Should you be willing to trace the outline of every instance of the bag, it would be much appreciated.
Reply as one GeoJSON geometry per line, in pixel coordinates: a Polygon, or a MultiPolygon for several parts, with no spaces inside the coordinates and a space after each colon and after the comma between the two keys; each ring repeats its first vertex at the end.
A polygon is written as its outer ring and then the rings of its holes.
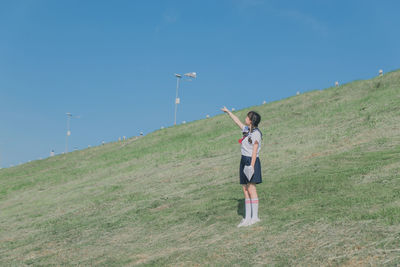
{"type": "Polygon", "coordinates": [[[251,179],[254,174],[254,169],[250,164],[249,166],[245,166],[243,171],[249,181],[251,180],[251,179]]]}

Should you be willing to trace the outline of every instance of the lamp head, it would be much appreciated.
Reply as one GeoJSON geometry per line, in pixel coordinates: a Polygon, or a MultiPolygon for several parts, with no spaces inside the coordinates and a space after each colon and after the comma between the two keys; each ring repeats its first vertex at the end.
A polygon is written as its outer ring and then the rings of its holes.
{"type": "Polygon", "coordinates": [[[196,78],[197,75],[196,72],[192,72],[184,74],[185,76],[193,78],[196,78]]]}

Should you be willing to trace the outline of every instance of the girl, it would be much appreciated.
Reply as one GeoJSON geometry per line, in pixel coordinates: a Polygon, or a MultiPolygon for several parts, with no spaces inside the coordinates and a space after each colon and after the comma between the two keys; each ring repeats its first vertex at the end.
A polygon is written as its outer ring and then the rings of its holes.
{"type": "Polygon", "coordinates": [[[232,119],[242,130],[243,136],[239,141],[241,144],[241,153],[242,155],[240,163],[240,184],[242,185],[245,198],[245,218],[243,218],[238,227],[247,226],[251,225],[260,221],[258,217],[258,197],[255,185],[262,182],[261,171],[261,166],[259,158],[260,144],[261,144],[262,134],[258,128],[257,128],[261,118],[259,114],[253,111],[248,113],[244,124],[233,114],[225,107],[221,109],[221,110],[227,113],[232,119]],[[250,176],[251,180],[246,176],[245,172],[250,176]],[[245,166],[249,170],[244,170],[245,166]]]}

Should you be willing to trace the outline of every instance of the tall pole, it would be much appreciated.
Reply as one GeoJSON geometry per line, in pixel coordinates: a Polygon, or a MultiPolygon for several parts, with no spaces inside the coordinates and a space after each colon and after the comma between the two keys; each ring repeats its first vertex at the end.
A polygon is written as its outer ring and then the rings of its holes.
{"type": "MultiPolygon", "coordinates": [[[[180,99],[178,97],[179,81],[182,77],[183,76],[180,74],[176,74],[175,72],[175,75],[177,78],[176,94],[175,103],[175,112],[174,121],[174,125],[176,125],[177,107],[178,104],[180,104],[180,99]]],[[[192,78],[196,78],[196,72],[190,72],[192,73],[187,73],[183,75],[184,76],[192,78]]]]}
{"type": "Polygon", "coordinates": [[[174,121],[174,125],[176,125],[176,119],[177,111],[178,99],[178,95],[179,81],[181,77],[181,75],[177,75],[176,73],[177,81],[176,91],[175,106],[175,112],[174,121]]]}
{"type": "Polygon", "coordinates": [[[66,146],[65,153],[68,153],[68,137],[70,134],[70,119],[72,115],[71,113],[66,113],[67,115],[67,127],[66,142],[66,146]]]}

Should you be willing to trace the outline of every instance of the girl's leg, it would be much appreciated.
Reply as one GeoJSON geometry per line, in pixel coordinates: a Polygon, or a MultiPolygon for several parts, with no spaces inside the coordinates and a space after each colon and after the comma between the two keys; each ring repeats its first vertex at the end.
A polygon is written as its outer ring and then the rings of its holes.
{"type": "Polygon", "coordinates": [[[258,197],[256,189],[256,185],[252,183],[251,183],[249,184],[248,185],[248,190],[250,195],[251,201],[252,217],[252,221],[256,222],[257,221],[259,220],[258,215],[258,197]]]}
{"type": "Polygon", "coordinates": [[[243,226],[247,226],[250,223],[251,219],[251,201],[250,196],[248,190],[248,186],[246,185],[242,185],[245,198],[245,217],[243,221],[238,225],[239,227],[243,226]]]}
{"type": "Polygon", "coordinates": [[[248,189],[248,185],[242,185],[245,198],[246,199],[250,199],[250,195],[248,189]]]}
{"type": "Polygon", "coordinates": [[[250,183],[247,185],[247,189],[251,199],[258,199],[258,197],[256,189],[256,185],[252,183],[250,183]]]}

